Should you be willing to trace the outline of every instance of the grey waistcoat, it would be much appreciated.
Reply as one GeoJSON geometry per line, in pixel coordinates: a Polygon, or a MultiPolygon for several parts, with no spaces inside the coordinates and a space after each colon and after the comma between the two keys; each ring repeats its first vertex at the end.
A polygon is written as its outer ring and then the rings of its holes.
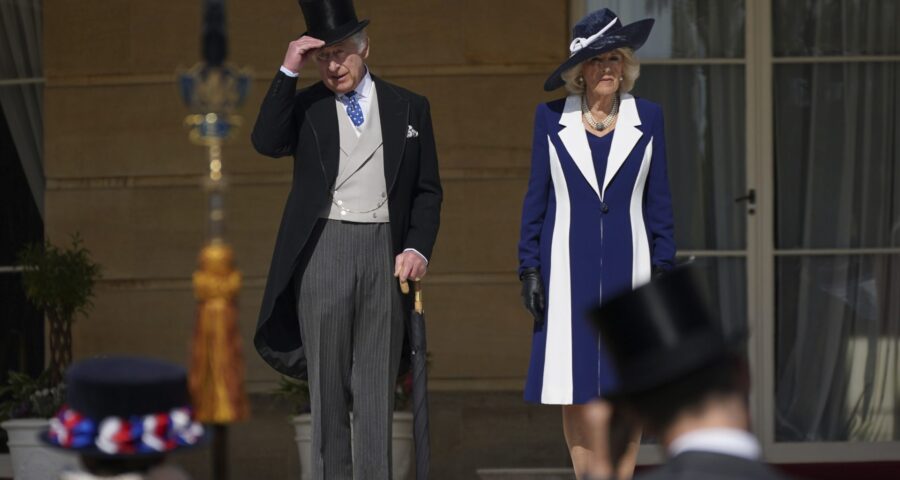
{"type": "Polygon", "coordinates": [[[340,140],[339,165],[332,200],[321,217],[330,219],[364,223],[389,223],[389,216],[385,178],[382,135],[377,94],[373,87],[370,110],[362,129],[361,135],[358,136],[343,104],[336,101],[340,140]]]}

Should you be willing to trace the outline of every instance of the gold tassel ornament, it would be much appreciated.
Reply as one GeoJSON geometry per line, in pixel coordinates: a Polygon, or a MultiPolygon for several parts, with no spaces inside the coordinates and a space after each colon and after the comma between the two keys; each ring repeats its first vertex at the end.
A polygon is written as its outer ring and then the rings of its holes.
{"type": "Polygon", "coordinates": [[[244,389],[244,370],[240,334],[237,323],[237,295],[241,286],[241,275],[233,266],[234,251],[227,245],[220,242],[213,242],[202,249],[199,259],[199,269],[193,275],[193,283],[197,306],[197,319],[193,341],[191,370],[189,380],[196,416],[201,422],[221,424],[246,419],[249,413],[247,398],[244,389]]]}

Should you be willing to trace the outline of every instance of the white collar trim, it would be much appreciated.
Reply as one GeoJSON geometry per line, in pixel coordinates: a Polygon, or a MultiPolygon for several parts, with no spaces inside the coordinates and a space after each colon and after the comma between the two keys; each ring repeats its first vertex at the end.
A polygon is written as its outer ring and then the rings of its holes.
{"type": "Polygon", "coordinates": [[[701,451],[717,453],[755,460],[760,459],[761,449],[758,441],[753,435],[746,431],[732,428],[707,428],[686,433],[678,437],[670,444],[668,449],[670,457],[674,457],[686,451],[701,451]]]}
{"type": "MultiPolygon", "coordinates": [[[[77,471],[69,471],[61,474],[61,480],[101,480],[101,477],[98,477],[85,472],[77,471]]],[[[133,473],[127,473],[111,477],[103,477],[104,480],[141,480],[144,478],[142,475],[133,473]]]]}

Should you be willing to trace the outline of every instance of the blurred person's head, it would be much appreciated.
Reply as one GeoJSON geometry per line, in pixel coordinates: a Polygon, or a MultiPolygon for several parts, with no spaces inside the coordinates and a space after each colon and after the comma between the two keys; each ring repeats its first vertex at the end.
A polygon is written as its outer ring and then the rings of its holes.
{"type": "Polygon", "coordinates": [[[745,343],[744,330],[726,333],[722,323],[712,311],[705,281],[695,267],[681,267],[637,289],[611,300],[594,312],[594,322],[619,374],[619,388],[604,395],[618,407],[636,418],[648,432],[658,435],[664,443],[686,428],[713,426],[747,427],[747,395],[749,391],[748,367],[743,350],[745,343]]]}
{"type": "Polygon", "coordinates": [[[66,403],[50,422],[49,429],[41,434],[41,439],[49,445],[78,454],[85,471],[97,477],[112,477],[128,473],[147,474],[160,467],[169,453],[197,446],[205,442],[206,434],[202,426],[194,420],[187,383],[187,373],[181,366],[162,361],[135,357],[109,357],[83,360],[72,365],[66,373],[66,403]]]}
{"type": "Polygon", "coordinates": [[[721,357],[708,365],[688,373],[673,381],[652,389],[616,398],[613,404],[638,421],[649,434],[657,436],[666,444],[678,435],[688,426],[697,427],[728,426],[746,429],[748,420],[746,415],[749,386],[746,361],[742,356],[735,354],[721,357]],[[711,416],[712,411],[722,412],[725,408],[729,411],[727,420],[711,416]]]}

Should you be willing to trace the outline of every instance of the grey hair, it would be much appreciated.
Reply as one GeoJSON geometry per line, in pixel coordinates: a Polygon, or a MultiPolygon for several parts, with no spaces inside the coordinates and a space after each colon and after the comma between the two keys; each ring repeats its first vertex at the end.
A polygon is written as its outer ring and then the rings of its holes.
{"type": "Polygon", "coordinates": [[[358,53],[362,53],[369,43],[369,37],[367,32],[365,28],[347,38],[347,42],[355,47],[355,51],[358,53]]]}
{"type": "MultiPolygon", "coordinates": [[[[640,63],[634,54],[633,50],[629,48],[620,48],[615,50],[623,56],[623,79],[619,86],[619,93],[626,93],[631,91],[640,74],[640,63]]],[[[566,90],[571,94],[580,95],[584,93],[584,82],[581,76],[582,69],[585,62],[583,62],[563,72],[561,77],[565,83],[566,90]]]]}

